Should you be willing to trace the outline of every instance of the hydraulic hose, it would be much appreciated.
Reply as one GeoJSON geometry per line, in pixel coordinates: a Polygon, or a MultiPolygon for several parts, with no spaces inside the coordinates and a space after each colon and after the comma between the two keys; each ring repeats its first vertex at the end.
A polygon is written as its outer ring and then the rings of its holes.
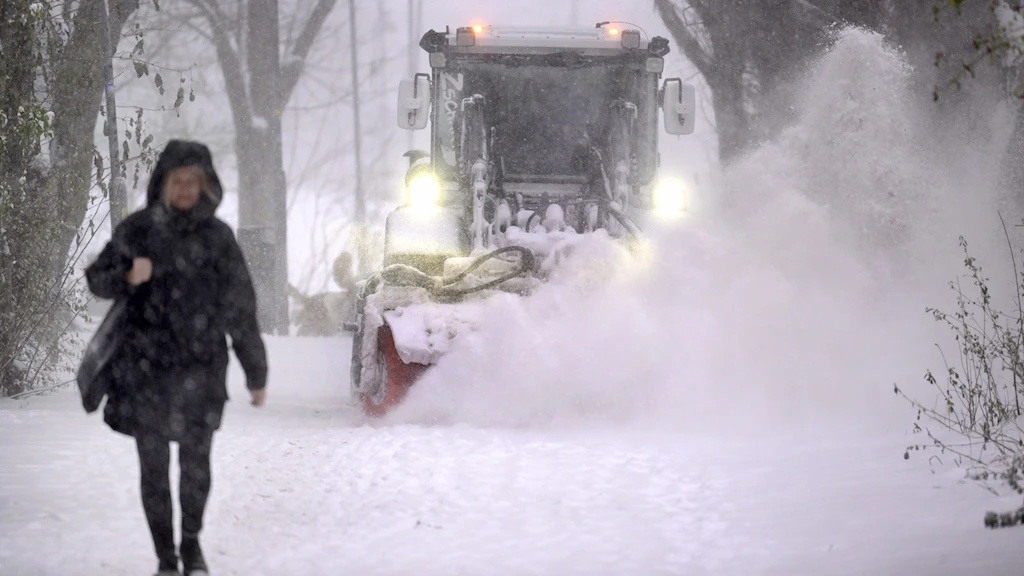
{"type": "MultiPolygon", "coordinates": [[[[477,257],[467,268],[458,274],[448,277],[439,277],[431,276],[411,266],[403,264],[389,265],[378,274],[379,278],[392,284],[409,285],[425,288],[434,295],[443,298],[455,298],[493,287],[533,269],[535,262],[535,257],[532,251],[522,246],[506,246],[477,257]],[[497,278],[481,284],[464,288],[451,287],[465,278],[474,270],[482,265],[487,261],[507,252],[519,252],[521,256],[519,267],[497,278]]],[[[368,285],[372,283],[376,287],[376,282],[368,282],[368,285]]]]}
{"type": "Polygon", "coordinates": [[[616,219],[627,231],[631,235],[633,240],[638,240],[642,232],[635,222],[624,213],[613,203],[609,203],[605,206],[616,219]]]}

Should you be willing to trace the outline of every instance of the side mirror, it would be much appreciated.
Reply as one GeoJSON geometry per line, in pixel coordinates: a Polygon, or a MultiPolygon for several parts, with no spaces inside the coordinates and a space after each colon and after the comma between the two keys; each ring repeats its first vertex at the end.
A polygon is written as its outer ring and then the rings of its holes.
{"type": "Polygon", "coordinates": [[[399,87],[397,107],[397,123],[400,128],[408,130],[420,130],[426,127],[428,121],[431,101],[430,76],[424,73],[419,73],[411,80],[402,80],[399,87]]]}
{"type": "Polygon", "coordinates": [[[664,114],[664,125],[667,133],[675,135],[691,134],[694,130],[696,107],[695,87],[684,83],[678,78],[669,78],[664,81],[662,109],[664,114]]]}

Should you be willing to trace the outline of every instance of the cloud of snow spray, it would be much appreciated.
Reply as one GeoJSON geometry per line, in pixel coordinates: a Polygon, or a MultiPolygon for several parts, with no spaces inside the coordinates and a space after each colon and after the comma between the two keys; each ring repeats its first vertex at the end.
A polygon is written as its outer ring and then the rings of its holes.
{"type": "MultiPolygon", "coordinates": [[[[523,426],[597,422],[660,427],[701,434],[763,434],[843,428],[906,429],[906,405],[892,393],[893,384],[916,385],[927,367],[937,367],[934,345],[945,333],[924,313],[927,305],[950,308],[946,283],[962,271],[957,235],[990,238],[997,225],[992,188],[961,167],[943,170],[968,153],[964,139],[953,139],[957,152],[951,155],[920,127],[909,88],[911,69],[878,35],[857,29],[843,31],[808,77],[791,128],[725,171],[716,210],[695,216],[674,229],[654,231],[656,256],[648,267],[625,259],[614,247],[597,241],[584,247],[555,280],[532,298],[493,309],[485,329],[465,337],[413,390],[391,417],[396,422],[523,426]]],[[[978,165],[983,152],[962,166],[978,165]]]]}

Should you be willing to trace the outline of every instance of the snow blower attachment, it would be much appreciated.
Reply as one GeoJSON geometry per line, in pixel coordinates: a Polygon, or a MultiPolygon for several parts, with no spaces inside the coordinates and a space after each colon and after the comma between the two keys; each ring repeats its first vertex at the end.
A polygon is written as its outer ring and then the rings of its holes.
{"type": "Polygon", "coordinates": [[[602,23],[591,29],[544,29],[474,26],[424,34],[419,45],[428,53],[432,72],[399,83],[397,122],[402,129],[420,130],[431,124],[430,152],[409,151],[405,203],[387,216],[383,268],[361,284],[354,333],[350,392],[368,416],[381,416],[402,400],[410,386],[448,351],[454,339],[484,322],[482,302],[500,294],[529,296],[579,238],[600,233],[632,247],[640,238],[642,226],[657,214],[680,214],[686,207],[685,187],[678,181],[658,178],[658,107],[663,110],[664,128],[670,134],[692,134],[695,114],[695,90],[674,77],[658,87],[669,42],[660,36],[648,40],[637,30],[621,30],[602,23]]]}

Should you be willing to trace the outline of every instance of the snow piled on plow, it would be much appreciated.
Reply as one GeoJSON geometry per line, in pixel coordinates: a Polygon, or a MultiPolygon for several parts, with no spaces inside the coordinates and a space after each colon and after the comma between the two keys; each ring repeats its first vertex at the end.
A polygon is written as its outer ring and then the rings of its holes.
{"type": "MultiPolygon", "coordinates": [[[[393,298],[386,295],[370,296],[373,306],[389,310],[382,315],[392,331],[397,351],[402,361],[408,363],[433,364],[450,351],[453,342],[487,324],[496,310],[515,305],[516,296],[499,288],[473,293],[456,303],[433,303],[425,290],[410,291],[402,288],[393,298]]],[[[615,242],[603,231],[587,234],[559,232],[526,232],[512,226],[506,234],[510,245],[523,246],[531,251],[539,262],[537,272],[540,277],[552,278],[555,283],[583,295],[594,287],[629,273],[638,264],[630,261],[623,246],[615,242]]],[[[498,273],[481,276],[471,274],[462,287],[480,285],[503,274],[509,268],[497,268],[498,273]]],[[[529,278],[533,282],[542,282],[536,278],[529,278]]]]}
{"type": "Polygon", "coordinates": [[[390,416],[392,422],[427,423],[465,422],[486,426],[526,426],[589,422],[613,422],[716,434],[810,431],[829,427],[905,429],[909,422],[906,408],[892,394],[894,382],[913,391],[925,369],[938,361],[933,345],[946,337],[925,312],[925,306],[949,306],[945,283],[961,272],[957,235],[966,234],[987,250],[995,215],[991,182],[978,182],[978,172],[961,172],[914,112],[908,65],[878,35],[860,30],[843,31],[807,79],[795,121],[782,134],[726,169],[720,187],[698,192],[718,196],[717,209],[650,232],[652,253],[635,259],[600,237],[581,245],[533,297],[493,303],[480,330],[460,339],[390,416]]]}
{"type": "Polygon", "coordinates": [[[396,349],[402,361],[406,363],[432,364],[449,351],[452,341],[460,335],[469,333],[474,327],[480,325],[485,307],[482,302],[473,302],[461,305],[435,304],[415,304],[384,313],[384,318],[393,333],[396,349]]]}

